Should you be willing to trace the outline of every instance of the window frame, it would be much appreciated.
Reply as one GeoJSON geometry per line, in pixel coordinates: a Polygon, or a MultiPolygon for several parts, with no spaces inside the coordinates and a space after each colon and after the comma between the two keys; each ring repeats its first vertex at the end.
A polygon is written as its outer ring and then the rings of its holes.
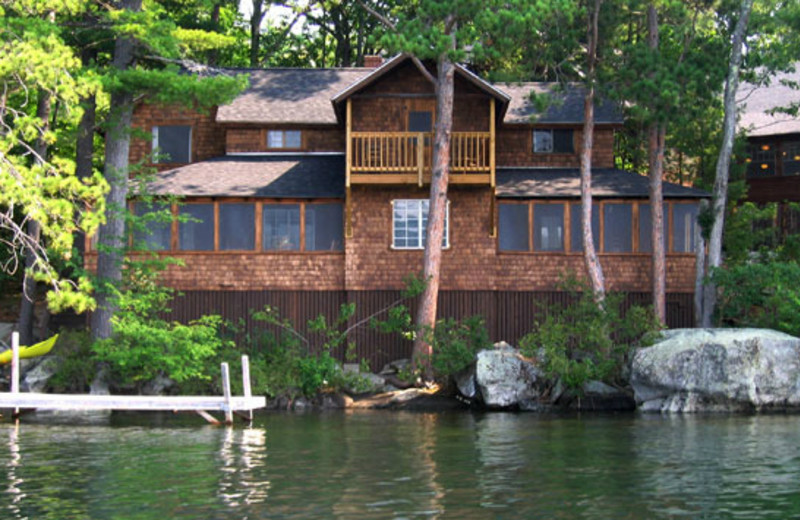
{"type": "Polygon", "coordinates": [[[535,155],[574,155],[576,150],[575,145],[575,129],[571,128],[562,128],[553,127],[549,128],[535,128],[532,130],[531,137],[532,153],[535,155]],[[556,150],[556,145],[555,132],[561,132],[561,131],[570,133],[570,141],[571,145],[569,151],[556,150]],[[550,137],[550,150],[537,150],[536,143],[536,133],[549,133],[550,137]]]}
{"type": "Polygon", "coordinates": [[[192,124],[164,124],[160,125],[153,125],[151,128],[151,149],[153,164],[191,164],[193,157],[193,142],[194,130],[192,124]],[[187,155],[188,161],[184,162],[174,161],[170,156],[170,160],[164,160],[155,155],[155,151],[159,148],[159,135],[161,127],[187,127],[189,132],[188,139],[188,148],[187,155]]]}
{"type": "Polygon", "coordinates": [[[301,150],[305,149],[305,132],[300,129],[276,129],[274,128],[265,130],[265,145],[266,149],[271,151],[276,150],[301,150]],[[299,136],[299,146],[296,147],[292,146],[287,146],[287,134],[291,132],[296,132],[299,136]],[[281,146],[271,146],[271,134],[280,134],[281,146]]]}
{"type": "MultiPolygon", "coordinates": [[[[423,251],[426,247],[423,245],[426,229],[420,224],[423,219],[421,211],[423,202],[430,202],[426,197],[419,199],[393,199],[391,202],[391,212],[390,219],[391,223],[390,236],[390,249],[396,251],[423,251]],[[410,202],[408,201],[419,202],[419,216],[420,222],[418,234],[419,246],[412,247],[395,245],[395,204],[398,202],[410,202]]],[[[449,250],[452,244],[450,226],[450,201],[448,200],[446,205],[445,214],[444,240],[445,244],[442,246],[442,250],[449,250]]]]}
{"type": "MultiPolygon", "coordinates": [[[[583,250],[574,250],[572,246],[572,220],[576,218],[580,219],[580,202],[573,199],[535,199],[511,200],[497,199],[497,205],[526,205],[528,209],[528,250],[512,250],[500,249],[499,207],[496,213],[496,222],[498,233],[495,243],[496,253],[500,255],[583,255],[583,250]],[[564,222],[563,251],[535,250],[535,206],[543,204],[562,204],[564,208],[564,222]]],[[[641,251],[639,236],[639,206],[650,203],[648,199],[639,199],[619,198],[594,200],[593,216],[597,212],[599,216],[598,228],[599,232],[595,238],[599,245],[597,253],[604,256],[651,256],[651,252],[641,251]],[[625,252],[605,252],[605,208],[606,204],[631,204],[631,251],[625,252]]],[[[664,200],[664,218],[668,234],[665,238],[665,254],[672,256],[695,256],[695,251],[684,252],[674,251],[674,245],[673,204],[699,204],[700,199],[687,199],[681,198],[664,200]]]]}

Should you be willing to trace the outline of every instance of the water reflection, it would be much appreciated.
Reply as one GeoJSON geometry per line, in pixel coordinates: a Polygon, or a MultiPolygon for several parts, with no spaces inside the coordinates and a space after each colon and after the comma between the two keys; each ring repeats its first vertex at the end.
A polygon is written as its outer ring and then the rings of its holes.
{"type": "Polygon", "coordinates": [[[253,428],[214,428],[174,419],[149,423],[140,417],[106,426],[68,425],[1,425],[0,519],[45,519],[280,519],[303,518],[371,519],[445,519],[521,518],[610,519],[727,518],[768,519],[800,518],[800,416],[707,416],[703,417],[595,416],[546,417],[522,414],[445,414],[378,413],[276,414],[259,417],[253,428]]]}

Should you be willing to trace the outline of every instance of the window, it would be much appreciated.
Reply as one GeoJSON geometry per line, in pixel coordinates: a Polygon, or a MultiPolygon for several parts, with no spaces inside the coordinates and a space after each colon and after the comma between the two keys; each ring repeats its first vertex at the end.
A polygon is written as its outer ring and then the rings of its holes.
{"type": "Polygon", "coordinates": [[[699,209],[697,204],[675,203],[673,206],[673,218],[674,230],[672,251],[678,253],[690,253],[695,251],[695,230],[697,223],[697,218],[699,209]]]}
{"type": "Polygon", "coordinates": [[[498,233],[499,249],[502,251],[529,251],[529,204],[499,204],[499,211],[498,233]]]}
{"type": "MultiPolygon", "coordinates": [[[[583,251],[582,216],[581,203],[570,205],[571,217],[571,228],[570,226],[571,239],[570,250],[573,252],[579,252],[583,251]]],[[[600,251],[600,209],[598,204],[592,204],[592,231],[594,247],[596,251],[600,251]]]]}
{"type": "Polygon", "coordinates": [[[783,163],[783,175],[788,176],[793,176],[800,175],[800,141],[794,141],[792,142],[785,142],[783,145],[783,151],[782,155],[783,163]]]}
{"type": "Polygon", "coordinates": [[[305,251],[341,251],[343,247],[343,205],[338,203],[330,204],[305,204],[305,251]]]}
{"type": "Polygon", "coordinates": [[[747,172],[748,177],[759,177],[772,176],[776,174],[775,163],[775,149],[774,145],[767,143],[753,143],[748,145],[747,172]]]}
{"type": "Polygon", "coordinates": [[[533,149],[535,153],[574,153],[574,147],[573,142],[574,138],[572,129],[538,129],[533,131],[533,149]]]}
{"type": "Polygon", "coordinates": [[[264,204],[262,214],[262,242],[264,250],[281,251],[300,249],[300,204],[264,204]]]}
{"type": "Polygon", "coordinates": [[[253,204],[241,203],[223,203],[219,205],[219,250],[254,250],[255,246],[255,208],[253,204]]]}
{"type": "Polygon", "coordinates": [[[301,131],[297,130],[269,130],[267,133],[267,148],[272,149],[298,149],[302,148],[302,138],[301,131]]]}
{"type": "Polygon", "coordinates": [[[179,223],[179,242],[178,246],[180,250],[193,251],[214,251],[214,205],[210,203],[207,204],[188,204],[180,208],[181,214],[189,218],[189,221],[179,223]]]}
{"type": "MultiPolygon", "coordinates": [[[[643,252],[648,253],[652,252],[652,228],[650,203],[639,203],[639,252],[643,252]]],[[[664,231],[663,235],[664,251],[668,251],[669,221],[669,205],[663,204],[663,217],[664,231]]]]}
{"type": "Polygon", "coordinates": [[[603,207],[604,230],[603,247],[604,252],[632,252],[632,204],[626,203],[605,203],[603,207]]]}
{"type": "Polygon", "coordinates": [[[408,117],[408,132],[431,132],[433,127],[433,114],[429,111],[410,111],[408,117]]]}
{"type": "Polygon", "coordinates": [[[564,251],[564,204],[536,204],[534,207],[534,249],[537,251],[564,251]]]}
{"type": "Polygon", "coordinates": [[[185,125],[176,125],[174,126],[154,126],[152,129],[152,146],[154,153],[154,162],[159,163],[187,163],[191,162],[191,126],[185,125]]]}
{"type": "Polygon", "coordinates": [[[134,249],[145,249],[153,251],[162,251],[170,249],[171,231],[171,205],[162,203],[148,204],[141,202],[134,202],[134,214],[139,217],[136,228],[133,232],[133,245],[134,249]]]}
{"type": "MultiPolygon", "coordinates": [[[[392,247],[396,249],[421,249],[425,248],[429,205],[429,200],[424,199],[393,200],[393,235],[392,247]]],[[[449,247],[449,202],[445,214],[443,248],[449,247]]]]}

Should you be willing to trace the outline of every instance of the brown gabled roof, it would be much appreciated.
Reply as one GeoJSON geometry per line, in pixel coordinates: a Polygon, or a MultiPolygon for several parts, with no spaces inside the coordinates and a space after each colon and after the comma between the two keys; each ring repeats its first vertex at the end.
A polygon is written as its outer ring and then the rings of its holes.
{"type": "Polygon", "coordinates": [[[250,86],[230,103],[218,108],[216,119],[217,123],[296,124],[335,124],[337,120],[330,99],[343,89],[371,73],[375,69],[359,68],[321,69],[277,68],[271,69],[242,71],[250,75],[250,86]]]}
{"type": "Polygon", "coordinates": [[[344,196],[345,164],[344,155],[284,155],[273,155],[243,156],[229,155],[195,163],[158,173],[155,180],[148,184],[148,191],[155,195],[206,197],[259,197],[292,198],[340,198],[344,196]]]}
{"type": "MultiPolygon", "coordinates": [[[[496,193],[499,198],[580,198],[580,173],[578,168],[498,168],[496,173],[497,185],[496,193]]],[[[592,196],[600,198],[649,198],[649,178],[633,172],[611,168],[592,169],[592,196]]],[[[708,198],[711,194],[699,189],[663,181],[662,185],[664,198],[708,198]]]]}
{"type": "MultiPolygon", "coordinates": [[[[746,132],[748,136],[761,136],[796,133],[800,133],[800,117],[779,113],[770,114],[771,110],[782,107],[788,107],[800,103],[800,89],[795,88],[800,81],[800,71],[778,73],[770,78],[769,85],[760,86],[742,82],[737,92],[737,104],[740,109],[739,129],[746,132]]],[[[800,62],[796,66],[800,67],[800,62]]]]}

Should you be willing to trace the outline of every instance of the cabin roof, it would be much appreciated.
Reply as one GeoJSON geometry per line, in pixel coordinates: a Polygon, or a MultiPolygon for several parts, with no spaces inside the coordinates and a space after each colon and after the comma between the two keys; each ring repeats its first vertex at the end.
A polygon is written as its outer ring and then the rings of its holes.
{"type": "MultiPolygon", "coordinates": [[[[756,85],[748,83],[742,83],[738,89],[736,99],[741,112],[738,124],[738,128],[752,137],[796,133],[800,133],[800,117],[790,115],[783,113],[770,114],[771,109],[800,105],[800,89],[796,88],[800,81],[800,71],[779,73],[771,77],[768,85],[756,85]]],[[[796,66],[800,67],[800,62],[796,66]]]]}
{"type": "MultiPolygon", "coordinates": [[[[328,125],[336,124],[342,116],[341,104],[350,96],[373,83],[410,58],[402,54],[387,61],[378,68],[284,68],[231,70],[232,73],[247,73],[250,78],[249,86],[230,103],[218,107],[216,121],[223,124],[328,125]]],[[[456,70],[460,77],[499,101],[498,117],[508,124],[549,123],[580,124],[583,120],[583,89],[578,84],[569,84],[561,90],[555,83],[505,83],[491,84],[462,66],[457,64],[456,70]],[[535,118],[537,111],[530,99],[531,90],[537,95],[549,95],[553,101],[542,115],[535,118]]],[[[613,103],[598,103],[595,109],[595,121],[599,124],[622,124],[622,115],[613,103]]]]}
{"type": "Polygon", "coordinates": [[[271,69],[249,70],[240,71],[250,75],[250,85],[229,104],[218,107],[216,119],[217,123],[296,124],[334,124],[338,121],[331,105],[331,98],[343,89],[371,73],[374,69],[363,68],[317,69],[287,68],[275,68],[271,69]]]}
{"type": "MultiPolygon", "coordinates": [[[[562,86],[557,83],[531,82],[521,83],[499,83],[495,85],[510,95],[511,101],[503,121],[508,124],[522,124],[534,122],[555,124],[559,123],[570,124],[578,124],[583,122],[585,89],[581,85],[573,83],[562,86]],[[536,97],[542,97],[550,100],[544,113],[539,113],[531,99],[531,92],[536,97]]],[[[617,105],[610,102],[595,102],[595,123],[602,124],[623,124],[622,114],[617,105]]]]}
{"type": "MultiPolygon", "coordinates": [[[[497,183],[497,197],[502,198],[580,198],[580,173],[578,168],[504,168],[498,167],[496,175],[497,183]]],[[[613,168],[592,169],[592,196],[602,198],[620,197],[631,198],[647,198],[649,194],[649,179],[637,173],[613,168]]],[[[702,190],[664,181],[662,185],[664,198],[708,198],[710,194],[702,190]]]]}
{"type": "Polygon", "coordinates": [[[289,154],[269,155],[228,155],[179,167],[158,173],[155,180],[148,184],[149,191],[155,195],[166,195],[204,197],[270,197],[293,198],[340,198],[344,196],[345,172],[345,157],[340,154],[317,155],[289,154]]]}

